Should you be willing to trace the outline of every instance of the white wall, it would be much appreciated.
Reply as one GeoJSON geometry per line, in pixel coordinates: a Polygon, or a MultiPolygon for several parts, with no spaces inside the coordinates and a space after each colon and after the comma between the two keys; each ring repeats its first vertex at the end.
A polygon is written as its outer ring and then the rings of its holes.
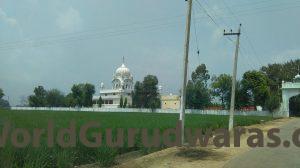
{"type": "MultiPolygon", "coordinates": [[[[153,112],[158,113],[179,113],[179,111],[178,110],[166,109],[156,109],[152,111],[151,109],[147,109],[129,108],[78,108],[58,107],[11,107],[12,110],[38,110],[57,111],[74,111],[93,112],[140,112],[149,113],[153,112]]],[[[186,113],[189,114],[201,114],[220,115],[229,115],[229,112],[226,110],[204,110],[186,109],[186,113]]],[[[235,115],[242,115],[247,116],[245,115],[252,116],[271,116],[272,114],[267,111],[237,111],[236,110],[235,115]]]]}

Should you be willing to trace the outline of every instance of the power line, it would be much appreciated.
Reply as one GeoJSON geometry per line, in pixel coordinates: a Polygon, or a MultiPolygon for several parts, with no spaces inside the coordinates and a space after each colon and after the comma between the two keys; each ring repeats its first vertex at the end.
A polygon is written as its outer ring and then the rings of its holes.
{"type": "MultiPolygon", "coordinates": [[[[247,43],[249,44],[255,57],[257,58],[259,64],[262,66],[262,62],[257,54],[256,50],[255,50],[253,45],[248,36],[247,33],[244,33],[246,38],[247,43]]],[[[238,23],[241,23],[240,19],[237,17],[233,11],[228,5],[225,1],[226,0],[222,0],[222,1],[224,4],[224,5],[227,9],[232,15],[236,20],[238,23]]]]}
{"type": "MultiPolygon", "coordinates": [[[[196,27],[196,20],[194,14],[193,15],[192,13],[193,21],[193,25],[195,37],[196,42],[197,52],[198,58],[200,53],[199,48],[198,37],[196,27]]],[[[191,9],[193,10],[193,13],[195,13],[194,10],[195,9],[191,9]]]]}

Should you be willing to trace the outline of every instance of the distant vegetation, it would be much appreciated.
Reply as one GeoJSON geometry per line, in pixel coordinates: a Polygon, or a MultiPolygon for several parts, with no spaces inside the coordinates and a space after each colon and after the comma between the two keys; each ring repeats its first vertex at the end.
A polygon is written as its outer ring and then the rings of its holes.
{"type": "Polygon", "coordinates": [[[3,99],[4,95],[5,96],[4,92],[0,87],[0,108],[6,108],[10,106],[8,101],[3,99]]]}
{"type": "MultiPolygon", "coordinates": [[[[262,106],[266,110],[273,111],[278,108],[281,101],[281,81],[292,81],[294,77],[298,72],[297,68],[300,66],[300,59],[296,59],[285,63],[278,64],[280,63],[271,64],[262,67],[258,70],[253,70],[245,72],[240,80],[237,81],[236,94],[236,109],[240,109],[244,107],[262,106]]],[[[230,104],[231,86],[231,75],[227,74],[213,75],[211,76],[205,64],[201,64],[193,71],[187,85],[186,102],[186,107],[193,109],[204,109],[213,106],[228,109],[230,104]]],[[[57,89],[45,90],[43,86],[39,86],[34,89],[34,94],[28,97],[29,106],[36,107],[46,106],[47,107],[91,107],[93,103],[92,100],[92,95],[95,94],[95,86],[91,84],[74,84],[69,94],[65,95],[57,89]]],[[[158,80],[156,76],[151,75],[147,75],[142,82],[136,81],[132,95],[132,107],[139,108],[152,108],[150,109],[160,108],[161,104],[158,88],[158,80]]],[[[299,112],[300,96],[297,96],[290,101],[291,109],[299,112]]],[[[120,107],[129,107],[125,102],[126,100],[122,98],[120,107]]],[[[102,99],[100,98],[97,103],[101,108],[102,99]]]]}
{"type": "MultiPolygon", "coordinates": [[[[167,128],[174,128],[178,119],[178,114],[141,113],[101,113],[79,112],[30,111],[22,111],[0,110],[0,126],[2,127],[5,121],[11,121],[13,124],[13,128],[25,128],[31,130],[35,128],[47,128],[47,124],[50,119],[54,122],[56,132],[58,128],[68,128],[70,120],[76,120],[76,131],[78,134],[80,126],[89,121],[94,121],[99,122],[101,127],[100,131],[104,132],[105,128],[112,128],[114,133],[116,132],[116,128],[124,128],[125,130],[129,128],[148,128],[150,137],[154,128],[158,128],[162,131],[167,128]]],[[[49,168],[57,167],[70,168],[79,165],[94,163],[98,163],[103,166],[107,166],[115,164],[115,157],[119,154],[139,150],[146,154],[153,151],[158,150],[164,147],[162,144],[160,148],[144,148],[139,137],[141,137],[141,133],[140,130],[136,138],[136,144],[131,148],[126,147],[127,145],[127,140],[122,148],[110,148],[106,146],[102,146],[97,148],[88,148],[78,142],[76,147],[68,148],[63,148],[56,144],[55,144],[53,148],[49,148],[45,145],[47,140],[44,133],[41,139],[43,145],[38,148],[33,148],[31,143],[27,148],[15,148],[8,145],[3,148],[0,148],[0,167],[6,168],[13,167],[42,168],[42,167],[49,168]]],[[[207,128],[217,129],[215,128],[226,128],[228,124],[228,116],[207,115],[187,114],[186,117],[186,128],[201,128],[204,130],[207,128]]],[[[260,123],[262,120],[267,121],[271,119],[270,117],[240,116],[235,116],[236,125],[242,126],[260,123]]],[[[102,137],[102,144],[105,144],[105,134],[102,137]]],[[[99,129],[93,129],[93,131],[99,131],[99,129]]],[[[91,132],[88,133],[90,136],[91,132]]]]}
{"type": "MultiPolygon", "coordinates": [[[[235,105],[237,109],[250,106],[262,106],[265,110],[273,111],[279,107],[281,100],[281,87],[282,81],[293,81],[293,79],[298,72],[298,68],[300,65],[300,59],[292,60],[288,62],[280,64],[276,63],[261,67],[260,70],[254,70],[248,71],[243,74],[242,79],[237,81],[236,94],[236,101],[235,105]]],[[[191,75],[191,79],[188,83],[187,88],[187,98],[186,102],[187,108],[202,109],[212,106],[221,106],[226,109],[228,109],[230,104],[231,88],[232,79],[230,74],[223,74],[210,76],[205,64],[200,64],[191,75]],[[219,100],[220,104],[212,103],[213,98],[219,100]]],[[[290,104],[291,109],[300,112],[299,103],[300,105],[300,95],[291,99],[290,104]]]]}

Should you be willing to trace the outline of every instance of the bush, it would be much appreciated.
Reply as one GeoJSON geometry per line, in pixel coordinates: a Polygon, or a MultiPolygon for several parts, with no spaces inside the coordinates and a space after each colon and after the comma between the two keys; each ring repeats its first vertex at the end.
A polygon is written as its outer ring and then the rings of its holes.
{"type": "Polygon", "coordinates": [[[275,110],[279,108],[280,102],[280,97],[276,94],[271,94],[269,98],[267,100],[265,106],[269,111],[273,113],[275,110]]]}

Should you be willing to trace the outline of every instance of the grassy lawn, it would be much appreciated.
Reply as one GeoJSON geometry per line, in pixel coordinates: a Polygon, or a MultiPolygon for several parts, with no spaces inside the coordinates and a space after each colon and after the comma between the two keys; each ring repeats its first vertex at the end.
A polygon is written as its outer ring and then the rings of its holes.
{"type": "MultiPolygon", "coordinates": [[[[53,120],[55,127],[55,131],[59,128],[68,128],[70,120],[75,120],[77,129],[82,125],[90,121],[96,121],[100,123],[103,133],[105,128],[148,128],[150,131],[154,128],[159,128],[163,130],[167,128],[174,128],[178,119],[179,115],[177,114],[140,113],[105,113],[83,112],[65,112],[43,111],[20,111],[0,110],[0,133],[2,133],[3,123],[9,120],[14,128],[25,128],[31,130],[34,128],[47,128],[48,121],[53,120]]],[[[123,148],[110,148],[104,145],[98,148],[89,148],[79,143],[74,148],[62,148],[57,144],[52,148],[48,148],[46,144],[46,137],[41,137],[44,144],[40,148],[35,148],[30,145],[25,148],[14,148],[7,144],[4,148],[0,148],[0,167],[26,167],[30,168],[37,167],[73,167],[74,165],[78,165],[98,162],[103,165],[106,166],[114,164],[115,155],[135,150],[141,150],[147,153],[157,149],[145,149],[142,145],[137,135],[137,142],[133,148],[126,147],[126,142],[123,148]]],[[[214,129],[219,128],[226,128],[228,124],[228,116],[186,114],[186,128],[210,128],[214,129]]],[[[260,123],[261,120],[267,121],[272,119],[269,117],[243,116],[236,116],[235,119],[236,125],[245,126],[260,123]]]]}

